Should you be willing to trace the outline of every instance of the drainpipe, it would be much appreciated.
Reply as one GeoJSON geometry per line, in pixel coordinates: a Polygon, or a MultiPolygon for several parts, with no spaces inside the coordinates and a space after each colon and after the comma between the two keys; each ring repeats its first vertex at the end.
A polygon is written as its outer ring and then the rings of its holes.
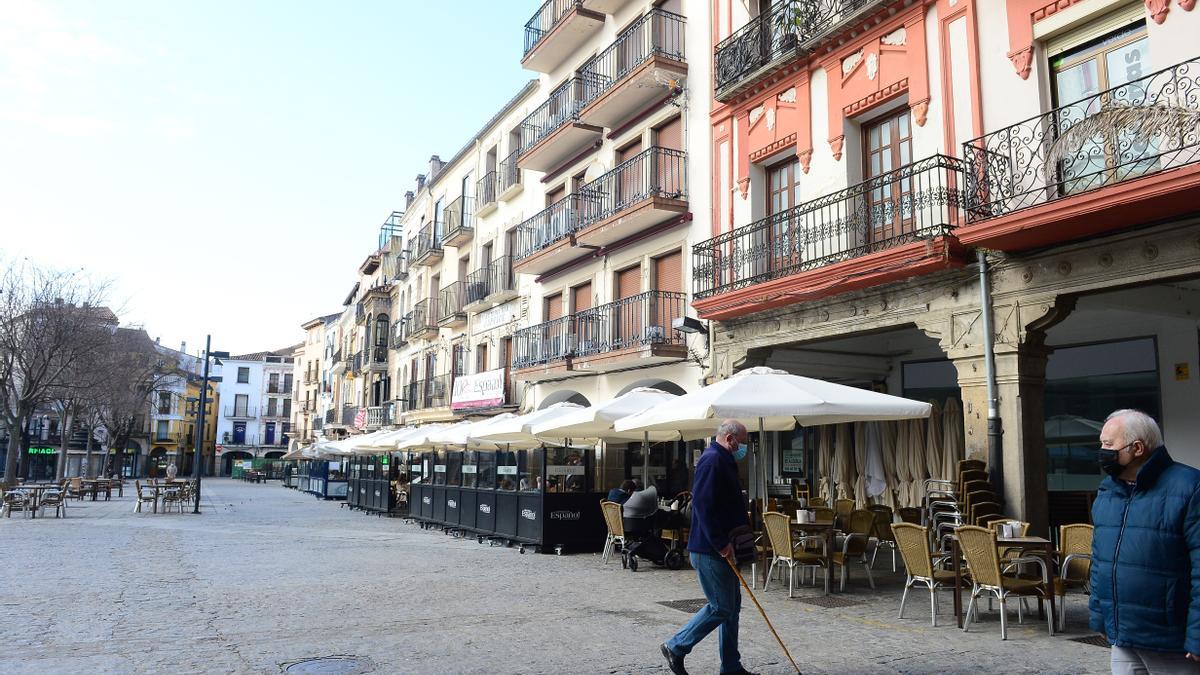
{"type": "Polygon", "coordinates": [[[984,336],[985,366],[988,405],[987,409],[988,463],[990,480],[995,494],[1003,503],[1003,492],[1002,423],[999,415],[994,353],[994,333],[992,325],[992,303],[986,255],[985,250],[977,249],[976,253],[979,266],[980,296],[984,336]]]}

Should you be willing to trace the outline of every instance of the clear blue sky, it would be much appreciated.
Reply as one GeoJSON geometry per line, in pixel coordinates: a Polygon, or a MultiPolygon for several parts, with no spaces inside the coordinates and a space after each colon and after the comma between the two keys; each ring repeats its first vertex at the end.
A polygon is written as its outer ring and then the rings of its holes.
{"type": "Polygon", "coordinates": [[[0,256],[24,256],[49,267],[82,267],[116,282],[115,301],[128,309],[122,319],[140,324],[171,347],[186,339],[192,352],[211,331],[215,349],[246,353],[301,341],[300,324],[313,316],[340,310],[359,263],[374,248],[378,227],[426,169],[431,153],[448,159],[533,75],[519,67],[523,24],[536,8],[535,1],[422,2],[413,0],[335,2],[238,0],[0,0],[0,256]]]}

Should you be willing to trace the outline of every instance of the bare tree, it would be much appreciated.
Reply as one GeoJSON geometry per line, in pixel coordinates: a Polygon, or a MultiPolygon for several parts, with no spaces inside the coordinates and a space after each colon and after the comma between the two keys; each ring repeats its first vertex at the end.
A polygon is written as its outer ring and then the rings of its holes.
{"type": "Polygon", "coordinates": [[[154,343],[144,331],[139,329],[117,329],[113,336],[113,343],[101,367],[102,381],[93,400],[100,425],[106,429],[110,452],[103,472],[110,476],[116,469],[114,462],[124,453],[130,440],[145,430],[147,415],[153,397],[169,379],[175,377],[176,365],[154,348],[154,343]]]}
{"type": "Polygon", "coordinates": [[[11,485],[17,481],[18,460],[28,451],[28,423],[38,406],[51,400],[56,391],[111,341],[100,326],[115,326],[116,317],[102,305],[107,293],[108,284],[92,282],[76,272],[62,272],[40,268],[27,262],[7,264],[0,272],[0,418],[9,430],[9,440],[4,469],[5,482],[11,485]]]}

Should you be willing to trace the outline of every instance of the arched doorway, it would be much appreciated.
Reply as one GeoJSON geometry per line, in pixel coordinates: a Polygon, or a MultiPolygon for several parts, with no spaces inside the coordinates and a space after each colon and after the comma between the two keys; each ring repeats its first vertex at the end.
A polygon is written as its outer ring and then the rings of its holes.
{"type": "Polygon", "coordinates": [[[645,379],[632,383],[619,391],[617,396],[623,395],[637,388],[643,387],[657,389],[664,392],[676,395],[683,395],[687,393],[684,389],[677,384],[666,380],[658,379],[645,379]]]}
{"type": "Polygon", "coordinates": [[[243,451],[225,451],[221,457],[221,476],[232,476],[233,463],[236,461],[252,460],[254,458],[251,453],[243,451]]]}
{"type": "Polygon", "coordinates": [[[278,459],[282,458],[285,453],[282,451],[271,451],[265,453],[264,457],[268,459],[278,459]]]}
{"type": "Polygon", "coordinates": [[[169,460],[166,449],[156,445],[150,452],[146,468],[147,477],[156,478],[166,477],[169,460]]]}
{"type": "Polygon", "coordinates": [[[551,393],[543,399],[538,409],[543,409],[560,402],[569,402],[584,406],[591,405],[589,400],[583,395],[573,390],[559,390],[551,393]]]}

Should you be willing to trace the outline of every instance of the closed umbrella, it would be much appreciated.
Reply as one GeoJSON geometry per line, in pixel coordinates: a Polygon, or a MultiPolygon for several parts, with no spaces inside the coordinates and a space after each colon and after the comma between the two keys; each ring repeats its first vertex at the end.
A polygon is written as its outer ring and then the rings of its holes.
{"type": "Polygon", "coordinates": [[[927,421],[925,441],[926,441],[926,453],[925,457],[929,478],[946,478],[942,473],[944,462],[943,449],[944,439],[942,429],[942,409],[939,403],[931,400],[931,414],[927,421]]]}
{"type": "Polygon", "coordinates": [[[911,506],[910,483],[912,479],[911,464],[909,453],[909,426],[906,421],[896,422],[895,449],[897,486],[896,487],[898,501],[901,506],[911,506]]]}
{"type": "Polygon", "coordinates": [[[925,464],[925,421],[913,419],[907,422],[909,429],[908,446],[911,480],[909,488],[910,494],[910,504],[920,506],[923,500],[923,481],[928,476],[925,464]]]}
{"type": "Polygon", "coordinates": [[[866,470],[864,479],[866,496],[871,499],[877,499],[887,491],[887,484],[883,462],[882,439],[884,422],[867,422],[865,435],[866,445],[866,470]]]}
{"type": "Polygon", "coordinates": [[[881,459],[885,488],[879,498],[879,502],[884,504],[895,510],[899,505],[896,498],[897,479],[896,474],[896,422],[879,422],[880,431],[881,459]]]}
{"type": "Polygon", "coordinates": [[[848,499],[853,498],[853,482],[854,478],[852,450],[850,446],[851,442],[851,428],[849,424],[839,424],[836,430],[835,461],[835,477],[837,498],[848,499]]]}
{"type": "Polygon", "coordinates": [[[861,509],[867,505],[867,492],[866,488],[867,468],[867,431],[866,427],[868,423],[864,422],[855,422],[852,427],[854,440],[853,448],[854,466],[853,493],[856,508],[861,509]]]}
{"type": "Polygon", "coordinates": [[[825,499],[827,504],[832,505],[834,491],[832,483],[833,470],[832,466],[833,450],[833,425],[822,425],[819,430],[818,453],[818,473],[819,477],[818,490],[820,496],[825,499]]]}
{"type": "Polygon", "coordinates": [[[957,481],[958,475],[958,462],[964,458],[965,434],[961,405],[957,398],[948,398],[943,413],[943,449],[944,461],[942,471],[947,479],[957,481]]]}

